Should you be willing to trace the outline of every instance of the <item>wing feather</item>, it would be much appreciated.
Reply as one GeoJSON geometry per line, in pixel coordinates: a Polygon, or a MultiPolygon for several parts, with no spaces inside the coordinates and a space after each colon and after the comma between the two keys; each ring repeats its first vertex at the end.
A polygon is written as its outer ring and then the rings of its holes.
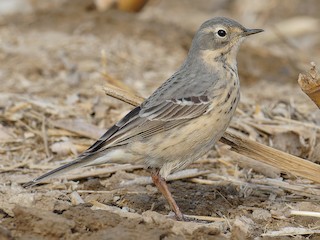
{"type": "Polygon", "coordinates": [[[206,113],[210,105],[210,99],[206,96],[193,96],[180,99],[172,99],[164,101],[158,105],[146,108],[140,107],[135,108],[116,124],[112,127],[94,144],[86,151],[81,155],[86,155],[86,156],[103,151],[109,148],[127,144],[135,138],[142,139],[173,128],[181,124],[186,122],[190,119],[198,117],[206,113]]]}
{"type": "Polygon", "coordinates": [[[206,112],[210,104],[210,99],[206,96],[194,96],[190,97],[187,97],[179,99],[173,99],[167,100],[156,106],[152,106],[151,108],[142,108],[139,114],[141,118],[142,117],[146,117],[150,120],[157,120],[168,121],[184,119],[189,119],[197,117],[206,112]]]}

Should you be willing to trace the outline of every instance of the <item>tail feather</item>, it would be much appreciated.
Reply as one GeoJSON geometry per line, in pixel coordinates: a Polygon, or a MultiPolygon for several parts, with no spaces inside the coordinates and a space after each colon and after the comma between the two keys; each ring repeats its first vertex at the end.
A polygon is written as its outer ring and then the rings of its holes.
{"type": "MultiPolygon", "coordinates": [[[[129,122],[130,124],[132,120],[138,119],[139,115],[140,107],[137,107],[126,115],[123,119],[113,126],[98,140],[90,147],[84,152],[80,154],[78,158],[71,162],[46,173],[43,175],[27,183],[23,184],[23,187],[30,187],[35,185],[40,182],[52,177],[56,176],[69,171],[76,168],[85,166],[105,163],[109,161],[110,157],[106,156],[107,153],[123,145],[117,144],[119,145],[110,147],[110,142],[108,142],[119,131],[122,127],[126,127],[129,122]]],[[[121,152],[115,151],[112,156],[118,158],[119,152],[123,154],[122,150],[121,152]]]]}
{"type": "Polygon", "coordinates": [[[126,153],[121,150],[120,151],[116,149],[110,149],[106,150],[106,149],[103,151],[99,151],[91,153],[85,152],[81,154],[74,160],[69,163],[68,163],[50,171],[34,179],[33,180],[22,185],[24,187],[31,187],[50,178],[57,176],[70,171],[74,169],[87,166],[91,166],[98,165],[110,162],[117,163],[125,163],[121,160],[129,158],[132,155],[126,155],[124,154],[126,153]]]}
{"type": "Polygon", "coordinates": [[[67,164],[63,165],[44,174],[36,178],[31,181],[24,184],[22,186],[26,188],[29,187],[31,187],[43,181],[53,177],[64,173],[72,170],[76,168],[81,167],[88,165],[88,163],[87,159],[77,159],[67,164]]]}

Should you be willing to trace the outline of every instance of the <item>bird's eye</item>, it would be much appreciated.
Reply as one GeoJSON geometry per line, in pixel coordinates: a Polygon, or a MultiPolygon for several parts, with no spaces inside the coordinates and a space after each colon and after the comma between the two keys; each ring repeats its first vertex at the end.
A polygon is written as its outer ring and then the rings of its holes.
{"type": "Polygon", "coordinates": [[[217,36],[224,37],[225,37],[227,33],[226,32],[225,30],[221,29],[219,30],[218,30],[217,34],[219,35],[217,36]]]}

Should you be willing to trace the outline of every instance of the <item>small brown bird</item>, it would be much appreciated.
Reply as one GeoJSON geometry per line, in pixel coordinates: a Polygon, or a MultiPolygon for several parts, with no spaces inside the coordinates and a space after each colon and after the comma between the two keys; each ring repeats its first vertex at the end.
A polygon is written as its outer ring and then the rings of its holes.
{"type": "Polygon", "coordinates": [[[113,126],[98,140],[93,145],[71,162],[47,173],[25,184],[24,186],[31,186],[51,177],[79,167],[108,163],[134,163],[143,161],[151,171],[151,175],[154,183],[167,200],[178,220],[183,220],[183,216],[171,194],[164,179],[171,173],[187,166],[209,151],[220,138],[228,126],[237,106],[240,96],[236,57],[240,44],[246,37],[264,31],[260,29],[247,29],[235,21],[224,17],[217,17],[204,22],[195,35],[187,57],[182,66],[147,99],[142,104],[131,111],[123,118],[113,126]]]}

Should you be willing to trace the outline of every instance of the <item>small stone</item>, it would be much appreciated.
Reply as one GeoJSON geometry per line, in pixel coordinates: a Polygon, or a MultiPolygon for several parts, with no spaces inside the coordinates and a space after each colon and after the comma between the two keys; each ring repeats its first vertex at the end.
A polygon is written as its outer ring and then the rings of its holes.
{"type": "Polygon", "coordinates": [[[264,220],[264,221],[271,218],[271,214],[268,210],[262,209],[257,209],[253,211],[252,215],[253,219],[258,220],[264,220]]]}

